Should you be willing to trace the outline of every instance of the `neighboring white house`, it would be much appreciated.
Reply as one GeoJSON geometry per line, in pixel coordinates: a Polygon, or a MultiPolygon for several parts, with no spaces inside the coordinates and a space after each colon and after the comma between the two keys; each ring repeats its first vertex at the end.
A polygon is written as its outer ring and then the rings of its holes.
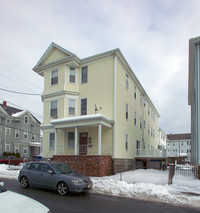
{"type": "Polygon", "coordinates": [[[187,157],[186,160],[186,161],[191,162],[191,134],[171,134],[167,135],[167,157],[187,157]]]}
{"type": "Polygon", "coordinates": [[[164,131],[160,128],[158,130],[159,143],[159,147],[158,147],[161,151],[163,155],[165,154],[166,150],[166,143],[167,137],[164,131]]]}

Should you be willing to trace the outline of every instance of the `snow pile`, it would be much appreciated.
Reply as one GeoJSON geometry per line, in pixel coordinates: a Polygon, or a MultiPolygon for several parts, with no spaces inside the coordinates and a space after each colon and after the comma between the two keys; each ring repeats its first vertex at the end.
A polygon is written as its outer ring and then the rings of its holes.
{"type": "MultiPolygon", "coordinates": [[[[195,179],[191,176],[187,177],[180,175],[175,175],[173,179],[173,185],[168,185],[168,171],[161,171],[150,169],[146,170],[140,169],[139,170],[131,171],[120,174],[98,178],[99,177],[92,177],[93,184],[93,188],[91,192],[132,198],[163,202],[177,205],[193,207],[200,208],[200,180],[195,179]]],[[[19,171],[22,165],[18,167],[1,164],[0,167],[0,178],[8,178],[17,179],[19,171]]]]}

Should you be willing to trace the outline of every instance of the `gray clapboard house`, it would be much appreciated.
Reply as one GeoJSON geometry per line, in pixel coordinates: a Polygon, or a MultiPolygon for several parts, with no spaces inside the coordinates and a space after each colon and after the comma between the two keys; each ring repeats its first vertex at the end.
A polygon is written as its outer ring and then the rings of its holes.
{"type": "Polygon", "coordinates": [[[25,110],[18,109],[10,106],[8,106],[6,101],[4,101],[3,104],[0,104],[0,157],[2,157],[4,152],[5,153],[19,153],[21,157],[30,158],[34,155],[36,155],[40,154],[41,143],[40,142],[40,123],[29,111],[25,110]]]}

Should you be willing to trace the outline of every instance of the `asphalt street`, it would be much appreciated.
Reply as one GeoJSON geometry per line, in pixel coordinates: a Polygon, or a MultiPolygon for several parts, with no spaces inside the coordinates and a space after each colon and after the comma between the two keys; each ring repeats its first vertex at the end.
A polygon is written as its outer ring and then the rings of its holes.
{"type": "Polygon", "coordinates": [[[51,209],[51,213],[148,213],[194,213],[200,212],[200,210],[189,208],[184,208],[167,204],[162,203],[145,201],[120,197],[105,195],[91,193],[71,194],[66,196],[62,196],[58,195],[56,191],[47,190],[45,189],[31,188],[25,189],[21,188],[19,182],[15,180],[7,179],[0,178],[0,182],[4,181],[5,185],[5,189],[13,191],[25,195],[34,199],[42,203],[51,209]]]}

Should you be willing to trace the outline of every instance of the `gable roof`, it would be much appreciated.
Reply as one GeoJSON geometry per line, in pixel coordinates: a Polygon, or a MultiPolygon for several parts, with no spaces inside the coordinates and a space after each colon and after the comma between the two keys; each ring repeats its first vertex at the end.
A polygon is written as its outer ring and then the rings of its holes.
{"type": "Polygon", "coordinates": [[[167,137],[168,140],[180,140],[191,139],[191,134],[185,133],[187,134],[168,134],[167,137]]]}
{"type": "Polygon", "coordinates": [[[40,121],[27,110],[22,110],[14,107],[8,106],[4,107],[4,105],[2,104],[0,104],[0,108],[1,110],[6,112],[7,114],[8,115],[14,117],[19,117],[26,113],[28,113],[30,117],[32,117],[33,120],[39,124],[41,123],[40,121]]]}
{"type": "Polygon", "coordinates": [[[47,59],[48,59],[55,49],[59,51],[61,54],[62,52],[62,57],[56,59],[56,61],[54,62],[53,63],[63,61],[75,58],[79,60],[79,59],[76,55],[69,51],[58,45],[53,42],[52,42],[48,48],[42,56],[38,62],[33,69],[35,71],[42,67],[46,67],[47,65],[51,65],[53,64],[51,62],[46,64],[44,64],[47,59]]]}

